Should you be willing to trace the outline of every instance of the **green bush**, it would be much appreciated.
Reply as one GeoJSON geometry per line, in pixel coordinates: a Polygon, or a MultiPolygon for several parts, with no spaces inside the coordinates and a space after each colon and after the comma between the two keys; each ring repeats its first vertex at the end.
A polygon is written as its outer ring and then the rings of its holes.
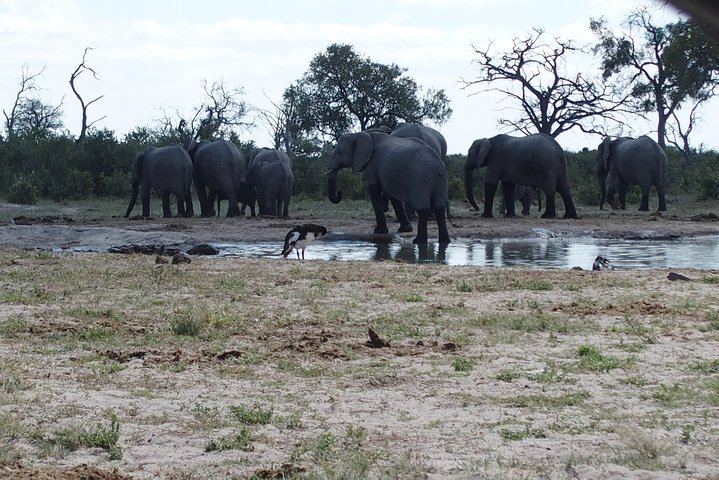
{"type": "Polygon", "coordinates": [[[98,190],[101,191],[104,196],[123,197],[129,196],[131,185],[131,180],[129,172],[115,171],[109,174],[100,174],[99,181],[98,190]]]}
{"type": "Polygon", "coordinates": [[[15,177],[10,186],[7,193],[7,200],[12,203],[21,204],[37,204],[40,194],[40,190],[37,185],[35,176],[33,174],[27,175],[22,174],[15,177]]]}

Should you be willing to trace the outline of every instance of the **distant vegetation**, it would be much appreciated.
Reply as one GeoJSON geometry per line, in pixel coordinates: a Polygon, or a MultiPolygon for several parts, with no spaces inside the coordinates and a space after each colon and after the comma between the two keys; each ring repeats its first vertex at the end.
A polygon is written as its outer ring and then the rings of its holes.
{"type": "MultiPolygon", "coordinates": [[[[42,198],[60,201],[80,200],[97,197],[128,197],[130,188],[130,165],[136,153],[152,145],[178,143],[177,138],[164,138],[145,129],[139,129],[118,140],[112,131],[91,129],[83,143],[77,143],[70,136],[52,135],[39,137],[31,136],[18,136],[0,143],[0,198],[12,203],[33,204],[42,198]]],[[[719,153],[713,150],[698,152],[688,158],[680,151],[670,147],[667,151],[669,162],[668,194],[695,196],[697,200],[719,199],[719,153]]],[[[596,175],[595,149],[578,152],[567,152],[568,166],[574,200],[578,205],[597,205],[599,197],[596,175]]],[[[326,184],[324,173],[331,149],[326,150],[310,155],[296,155],[294,159],[295,195],[315,199],[325,198],[326,184]]],[[[459,154],[448,155],[450,198],[455,201],[464,200],[463,171],[466,156],[459,154]]],[[[366,199],[367,195],[361,176],[342,171],[341,186],[347,198],[366,199]]],[[[484,170],[479,168],[475,184],[482,194],[484,170]]],[[[238,143],[245,152],[252,144],[238,143]]]]}

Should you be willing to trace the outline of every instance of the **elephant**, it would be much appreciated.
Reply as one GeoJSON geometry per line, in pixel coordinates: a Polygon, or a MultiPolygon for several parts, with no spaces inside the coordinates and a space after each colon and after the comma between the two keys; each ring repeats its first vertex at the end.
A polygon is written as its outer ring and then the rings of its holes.
{"type": "MultiPolygon", "coordinates": [[[[418,217],[417,235],[412,242],[420,245],[427,244],[427,224],[430,213],[435,215],[438,228],[440,244],[451,243],[446,223],[445,212],[447,197],[447,171],[438,153],[423,141],[416,138],[404,138],[390,135],[380,131],[349,133],[341,135],[328,163],[327,175],[328,185],[328,198],[333,203],[339,203],[343,195],[337,188],[337,172],[344,168],[352,168],[354,173],[365,173],[368,192],[376,218],[376,225],[374,233],[383,234],[388,232],[382,197],[383,192],[389,195],[396,210],[404,211],[403,202],[417,209],[418,217]]],[[[412,231],[411,225],[400,225],[400,231],[412,231]]]]}
{"type": "MultiPolygon", "coordinates": [[[[252,196],[246,183],[247,167],[247,161],[235,144],[225,140],[217,139],[212,141],[204,140],[198,143],[193,139],[187,149],[193,163],[193,175],[195,187],[201,208],[201,216],[210,217],[215,215],[214,203],[216,198],[218,203],[217,214],[219,214],[219,202],[224,199],[228,200],[227,217],[233,217],[241,214],[238,203],[241,199],[245,200],[252,196]]],[[[254,201],[251,210],[254,216],[254,201]]]]}
{"type": "Polygon", "coordinates": [[[636,139],[624,137],[617,138],[613,140],[606,136],[598,147],[597,156],[597,173],[600,191],[600,201],[599,206],[601,210],[605,201],[614,209],[626,209],[626,195],[628,188],[637,184],[641,190],[641,200],[639,211],[649,211],[649,205],[648,199],[651,186],[655,187],[658,198],[658,211],[666,211],[667,158],[663,150],[654,140],[647,136],[642,136],[636,139]],[[614,194],[619,192],[619,202],[615,201],[614,194]],[[606,179],[609,174],[609,186],[607,190],[606,179]]]}
{"type": "Polygon", "coordinates": [[[163,207],[163,217],[168,218],[172,216],[170,205],[170,194],[176,195],[178,216],[189,217],[193,216],[194,212],[191,195],[191,187],[193,172],[192,160],[187,152],[181,146],[165,146],[161,147],[152,147],[144,152],[138,153],[132,164],[132,180],[130,201],[125,216],[129,217],[135,205],[140,188],[142,188],[142,217],[150,217],[150,193],[153,188],[162,199],[163,207]]]}
{"type": "MultiPolygon", "coordinates": [[[[530,215],[530,209],[536,195],[538,203],[538,211],[542,211],[541,194],[537,188],[523,185],[515,185],[514,188],[513,197],[515,201],[519,201],[522,205],[522,215],[530,215]]],[[[504,200],[503,196],[500,200],[500,214],[506,214],[506,209],[504,205],[504,200]]]]}
{"type": "Polygon", "coordinates": [[[475,140],[470,147],[465,167],[465,186],[467,198],[475,210],[479,210],[472,193],[473,173],[477,167],[488,167],[485,179],[485,204],[482,218],[492,218],[493,202],[498,183],[502,181],[504,202],[507,208],[506,217],[514,217],[514,185],[523,185],[536,187],[544,191],[546,198],[545,211],[541,218],[556,218],[555,194],[559,193],[563,200],[565,209],[564,218],[577,218],[577,212],[571,197],[564,151],[554,138],[545,134],[540,133],[521,137],[500,134],[493,137],[475,140]]]}
{"type": "MultiPolygon", "coordinates": [[[[390,135],[405,138],[410,138],[412,137],[421,139],[438,153],[442,161],[446,167],[447,147],[447,142],[443,135],[436,129],[415,123],[400,123],[391,130],[390,135]]],[[[414,212],[414,208],[410,205],[404,205],[408,215],[412,216],[414,212]]],[[[446,212],[447,218],[450,218],[450,213],[449,202],[447,198],[447,210],[446,212]]]]}
{"type": "Polygon", "coordinates": [[[260,215],[270,215],[278,217],[288,217],[290,200],[294,186],[294,176],[292,170],[292,161],[286,153],[275,149],[263,148],[252,148],[248,154],[247,184],[255,189],[260,215]]]}

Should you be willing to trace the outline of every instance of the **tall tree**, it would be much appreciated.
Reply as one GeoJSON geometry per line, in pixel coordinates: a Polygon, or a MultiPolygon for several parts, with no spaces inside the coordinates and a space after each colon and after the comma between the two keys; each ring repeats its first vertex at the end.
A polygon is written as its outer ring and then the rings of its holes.
{"type": "Polygon", "coordinates": [[[88,51],[93,49],[89,47],[86,47],[83,54],[82,60],[71,75],[69,81],[71,88],[81,105],[82,116],[81,119],[81,128],[80,133],[76,141],[78,144],[83,142],[90,127],[107,116],[103,116],[89,123],[87,111],[90,105],[100,100],[105,95],[101,95],[89,101],[85,101],[77,90],[76,81],[81,74],[87,71],[91,73],[96,80],[100,79],[94,69],[86,65],[86,58],[88,51]]]}
{"type": "Polygon", "coordinates": [[[421,89],[415,80],[405,74],[406,70],[395,64],[387,65],[375,62],[356,53],[351,45],[333,44],[313,58],[303,77],[288,88],[284,95],[284,102],[292,102],[293,117],[287,120],[299,132],[324,139],[337,140],[341,134],[357,128],[361,130],[382,124],[394,124],[399,121],[416,122],[433,122],[440,125],[448,119],[452,112],[444,90],[429,90],[422,96],[421,89]]]}
{"type": "Polygon", "coordinates": [[[605,19],[592,19],[589,26],[600,39],[593,51],[601,57],[603,79],[615,77],[625,90],[631,92],[636,109],[645,115],[653,111],[657,118],[657,141],[664,149],[667,137],[667,122],[677,117],[676,112],[685,104],[703,102],[710,98],[718,81],[719,61],[716,44],[693,22],[683,20],[663,26],[655,25],[648,9],[644,7],[631,13],[623,23],[624,30],[616,33],[606,25],[605,19]]]}
{"type": "Polygon", "coordinates": [[[518,104],[519,116],[515,118],[500,118],[499,125],[527,134],[542,133],[555,137],[576,127],[586,133],[606,134],[606,120],[621,123],[621,113],[626,112],[622,101],[607,83],[591,78],[587,78],[582,72],[570,73],[566,65],[585,55],[584,49],[576,46],[572,41],[555,38],[550,42],[544,42],[544,29],[535,29],[523,38],[514,37],[511,50],[503,52],[495,52],[491,44],[484,49],[473,48],[479,57],[473,61],[479,65],[480,73],[476,79],[464,82],[465,88],[481,86],[484,92],[490,91],[499,92],[518,104]]]}
{"type": "Polygon", "coordinates": [[[62,120],[63,112],[61,109],[62,101],[58,106],[53,106],[45,103],[38,98],[26,98],[21,101],[16,111],[14,130],[15,134],[24,135],[44,136],[62,129],[64,125],[62,120]]]}

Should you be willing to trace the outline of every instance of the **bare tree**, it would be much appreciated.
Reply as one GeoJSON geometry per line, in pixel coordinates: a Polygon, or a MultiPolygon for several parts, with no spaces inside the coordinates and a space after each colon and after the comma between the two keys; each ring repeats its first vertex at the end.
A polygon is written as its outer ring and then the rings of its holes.
{"type": "Polygon", "coordinates": [[[675,147],[683,153],[685,159],[689,159],[693,150],[690,143],[690,136],[694,127],[700,119],[699,112],[700,107],[708,100],[712,98],[717,86],[713,86],[701,96],[693,100],[686,118],[682,120],[678,114],[680,108],[673,109],[666,124],[666,136],[667,142],[675,147]]]}
{"type": "Polygon", "coordinates": [[[494,53],[491,44],[485,49],[473,48],[479,58],[473,61],[480,67],[480,75],[473,81],[464,81],[464,89],[476,86],[486,86],[481,92],[493,91],[501,93],[518,104],[519,116],[513,119],[503,118],[497,122],[501,125],[526,134],[541,132],[555,137],[574,128],[578,128],[586,133],[606,134],[605,120],[622,125],[621,114],[626,112],[623,100],[614,96],[616,92],[606,83],[585,77],[582,73],[570,74],[567,70],[568,55],[585,54],[583,49],[575,46],[572,42],[555,38],[551,44],[543,42],[543,29],[536,29],[524,38],[514,38],[512,48],[506,52],[494,53]]]}
{"type": "Polygon", "coordinates": [[[80,102],[82,110],[82,121],[80,134],[76,140],[76,143],[82,143],[85,139],[87,130],[93,125],[107,116],[101,117],[88,124],[87,108],[105,96],[101,95],[86,103],[76,89],[75,82],[80,75],[86,71],[90,72],[95,79],[99,80],[99,77],[95,71],[95,70],[85,64],[87,52],[93,48],[86,47],[83,54],[82,61],[70,76],[69,82],[73,92],[80,102]]]}
{"type": "Polygon", "coordinates": [[[29,66],[26,64],[22,66],[21,80],[18,85],[19,89],[16,95],[14,104],[9,114],[4,108],[3,113],[5,117],[5,126],[8,138],[12,138],[15,134],[15,126],[19,110],[24,101],[27,99],[29,92],[34,92],[40,89],[37,84],[37,79],[43,74],[45,67],[36,73],[29,73],[29,66]]]}
{"type": "Polygon", "coordinates": [[[255,122],[246,119],[251,110],[241,98],[244,93],[243,88],[227,88],[223,81],[215,81],[211,85],[203,79],[202,87],[204,91],[204,98],[201,104],[193,109],[192,117],[188,119],[183,116],[177,108],[171,114],[162,109],[163,116],[159,120],[161,133],[167,137],[176,136],[184,146],[188,146],[191,140],[208,139],[228,136],[233,132],[251,128],[255,122]]]}
{"type": "Polygon", "coordinates": [[[276,149],[282,149],[287,152],[289,147],[287,129],[288,116],[284,108],[271,100],[265,95],[272,105],[273,109],[271,110],[258,109],[258,114],[263,120],[272,139],[273,147],[276,149]]]}

